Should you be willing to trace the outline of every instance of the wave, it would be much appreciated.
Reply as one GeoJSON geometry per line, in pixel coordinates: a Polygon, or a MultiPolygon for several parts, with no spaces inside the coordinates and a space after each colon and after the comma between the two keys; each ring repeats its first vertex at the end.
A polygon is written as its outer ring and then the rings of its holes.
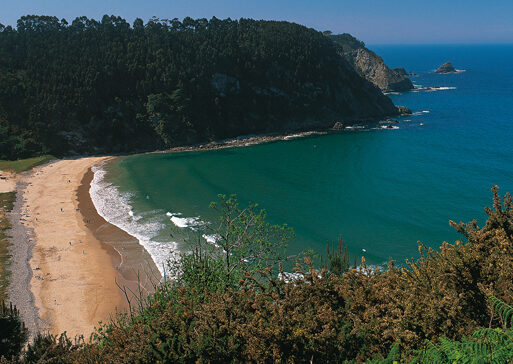
{"type": "Polygon", "coordinates": [[[452,90],[456,89],[456,87],[448,86],[433,86],[435,87],[430,87],[426,89],[426,92],[442,91],[447,90],[452,90]]]}
{"type": "Polygon", "coordinates": [[[182,228],[190,228],[193,230],[197,230],[197,226],[198,227],[205,225],[205,222],[201,221],[199,217],[177,217],[182,214],[173,214],[170,219],[171,223],[172,221],[175,226],[182,228]]]}
{"type": "Polygon", "coordinates": [[[121,193],[112,183],[105,181],[106,172],[103,168],[103,164],[99,164],[92,167],[94,177],[90,186],[90,195],[94,205],[99,215],[103,217],[106,221],[118,227],[138,239],[139,243],[146,249],[152,258],[162,275],[165,275],[165,268],[169,259],[173,259],[178,251],[178,247],[177,243],[172,241],[158,242],[152,239],[166,226],[156,218],[141,219],[146,216],[137,216],[134,212],[129,202],[134,195],[130,193],[121,193]]]}
{"type": "Polygon", "coordinates": [[[363,125],[354,124],[356,125],[347,126],[343,129],[351,130],[358,129],[364,129],[367,127],[363,125]]]}
{"type": "Polygon", "coordinates": [[[457,87],[451,86],[426,86],[414,84],[414,90],[413,88],[412,92],[417,92],[421,91],[428,92],[440,91],[451,90],[457,89],[457,87]]]}
{"type": "Polygon", "coordinates": [[[381,129],[392,130],[400,129],[398,128],[400,127],[393,125],[384,125],[380,126],[381,129]]]}
{"type": "Polygon", "coordinates": [[[315,131],[310,131],[308,132],[303,132],[295,134],[288,135],[283,137],[282,140],[289,140],[301,138],[307,137],[313,135],[319,134],[319,132],[315,131]]]}
{"type": "Polygon", "coordinates": [[[217,234],[213,234],[209,235],[207,234],[203,234],[202,236],[205,240],[207,243],[211,244],[217,248],[221,248],[221,247],[217,242],[220,238],[221,237],[217,234]]]}

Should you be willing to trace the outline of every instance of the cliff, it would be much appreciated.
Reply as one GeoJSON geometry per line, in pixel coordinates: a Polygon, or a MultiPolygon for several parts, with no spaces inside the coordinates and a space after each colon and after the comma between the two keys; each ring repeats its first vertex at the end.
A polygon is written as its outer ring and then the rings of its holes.
{"type": "Polygon", "coordinates": [[[340,35],[332,35],[328,37],[337,45],[339,54],[343,56],[352,66],[357,72],[385,92],[392,91],[406,91],[414,88],[412,83],[407,76],[404,68],[391,69],[384,63],[383,59],[372,51],[366,48],[364,43],[360,41],[348,34],[342,34],[340,35]]]}

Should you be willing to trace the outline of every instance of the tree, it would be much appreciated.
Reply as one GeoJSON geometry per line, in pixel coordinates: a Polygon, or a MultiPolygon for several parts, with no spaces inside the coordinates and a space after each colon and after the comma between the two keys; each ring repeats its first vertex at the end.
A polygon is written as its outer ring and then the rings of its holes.
{"type": "Polygon", "coordinates": [[[284,254],[288,241],[294,237],[293,229],[285,225],[272,225],[266,221],[266,211],[262,209],[258,210],[258,204],[251,203],[245,208],[240,208],[236,195],[232,195],[228,198],[224,195],[219,195],[220,203],[212,202],[210,207],[219,213],[219,224],[215,231],[216,243],[220,248],[224,257],[226,277],[230,277],[244,271],[249,271],[273,265],[282,261],[286,258],[284,254]]]}
{"type": "Polygon", "coordinates": [[[20,352],[27,340],[28,336],[28,331],[21,319],[17,307],[10,304],[8,308],[3,300],[0,304],[0,357],[4,356],[9,359],[14,356],[18,356],[20,352]]]}

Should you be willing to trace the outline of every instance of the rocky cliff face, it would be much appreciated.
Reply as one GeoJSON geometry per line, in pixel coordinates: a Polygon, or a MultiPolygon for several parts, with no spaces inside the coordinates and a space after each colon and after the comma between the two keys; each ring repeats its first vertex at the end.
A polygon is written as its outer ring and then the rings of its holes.
{"type": "Polygon", "coordinates": [[[413,83],[401,72],[390,68],[383,62],[382,58],[367,48],[359,48],[359,49],[348,52],[343,55],[354,68],[360,74],[377,86],[383,91],[405,91],[413,89],[413,83]]]}
{"type": "Polygon", "coordinates": [[[339,54],[345,58],[360,75],[364,77],[385,92],[390,91],[406,91],[414,88],[412,83],[409,79],[404,68],[391,69],[384,63],[383,59],[372,51],[366,48],[363,42],[359,41],[355,38],[348,34],[330,36],[337,46],[339,54]]]}

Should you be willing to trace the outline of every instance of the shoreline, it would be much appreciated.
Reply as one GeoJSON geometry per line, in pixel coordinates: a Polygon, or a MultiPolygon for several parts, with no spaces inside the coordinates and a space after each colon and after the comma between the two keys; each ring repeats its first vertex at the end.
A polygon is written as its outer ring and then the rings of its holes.
{"type": "Polygon", "coordinates": [[[19,175],[16,188],[17,196],[15,207],[9,216],[12,223],[10,252],[12,252],[9,298],[19,309],[32,335],[40,331],[48,331],[54,335],[66,331],[71,339],[76,335],[83,335],[87,338],[98,325],[98,321],[107,322],[116,312],[129,310],[128,297],[134,301],[133,296],[144,295],[153,288],[155,266],[149,255],[134,237],[108,223],[98,215],[89,195],[89,188],[92,177],[91,166],[109,157],[86,157],[82,158],[57,160],[19,175]],[[126,296],[119,287],[127,287],[125,291],[134,293],[126,296]]]}
{"type": "MultiPolygon", "coordinates": [[[[343,130],[327,129],[329,130],[296,132],[290,133],[285,133],[253,134],[224,139],[184,146],[178,146],[163,150],[159,150],[142,153],[129,154],[129,155],[144,154],[164,153],[187,152],[204,151],[228,148],[245,147],[262,144],[280,141],[284,141],[301,138],[312,136],[316,136],[332,134],[336,134],[343,130]]],[[[347,130],[351,130],[349,127],[347,130]]]]}
{"type": "MultiPolygon", "coordinates": [[[[131,301],[132,308],[138,301],[136,297],[153,291],[154,287],[161,279],[161,274],[149,252],[140,244],[139,240],[124,230],[108,222],[97,212],[89,192],[94,175],[92,167],[113,158],[143,154],[204,151],[227,148],[243,147],[306,137],[340,133],[341,130],[329,129],[328,130],[248,135],[156,151],[133,153],[117,156],[103,156],[99,157],[87,156],[70,159],[60,159],[38,167],[17,176],[16,187],[17,196],[16,205],[10,215],[13,236],[10,240],[18,251],[12,258],[12,264],[25,264],[25,272],[21,274],[23,269],[17,268],[10,281],[9,297],[18,307],[32,334],[42,329],[58,334],[66,330],[70,337],[77,334],[89,335],[100,320],[105,321],[118,311],[126,311],[130,305],[127,298],[131,301]],[[60,298],[65,301],[66,289],[57,287],[55,292],[51,293],[45,278],[49,273],[48,255],[45,249],[40,249],[40,231],[35,225],[39,211],[30,207],[38,198],[27,198],[27,189],[37,188],[45,190],[46,184],[35,180],[60,163],[82,162],[87,161],[73,181],[61,181],[61,187],[73,194],[68,203],[74,204],[74,221],[80,226],[75,226],[72,232],[68,231],[70,246],[48,243],[53,257],[60,261],[62,255],[57,253],[67,251],[75,246],[76,236],[90,236],[89,249],[93,248],[102,256],[100,260],[111,268],[108,295],[111,300],[110,309],[97,313],[98,307],[94,308],[94,314],[88,316],[89,323],[79,325],[82,329],[56,322],[56,318],[63,310],[58,306],[60,298]],[[41,263],[47,265],[46,270],[41,267],[41,263]],[[25,292],[23,299],[18,292],[25,292]],[[56,307],[50,305],[52,298],[56,307]],[[124,293],[119,287],[126,287],[124,293]],[[57,292],[64,291],[64,295],[57,292]]],[[[67,315],[71,322],[79,318],[67,315]]],[[[49,279],[58,282],[61,277],[49,279]]],[[[94,306],[98,306],[96,293],[94,306]]],[[[79,238],[77,246],[84,243],[79,238]]],[[[99,281],[98,287],[105,288],[99,281]]],[[[87,255],[84,248],[81,255],[87,255]]],[[[72,307],[75,312],[79,309],[72,307]]]]}
{"type": "MultiPolygon", "coordinates": [[[[141,151],[119,155],[119,157],[124,157],[145,154],[170,153],[205,151],[229,148],[246,147],[274,142],[292,140],[306,137],[339,134],[343,132],[353,132],[363,130],[383,129],[380,127],[370,127],[373,126],[379,126],[383,124],[392,124],[399,123],[394,119],[386,119],[377,119],[371,122],[367,120],[356,121],[352,124],[345,123],[338,127],[333,127],[303,131],[279,132],[243,135],[231,138],[224,139],[173,147],[167,149],[161,150],[141,151]]],[[[395,117],[400,117],[412,115],[407,113],[395,115],[395,117]]]]}
{"type": "MultiPolygon", "coordinates": [[[[93,164],[83,176],[81,183],[77,190],[78,207],[83,218],[84,223],[96,239],[100,241],[103,248],[108,252],[111,257],[112,263],[120,275],[120,279],[119,283],[121,287],[126,286],[129,292],[147,294],[153,291],[154,285],[158,283],[162,278],[154,260],[138,239],[122,229],[110,223],[100,216],[94,205],[89,191],[95,174],[92,170],[93,164]]],[[[130,300],[134,299],[133,295],[129,295],[130,300]]]]}

